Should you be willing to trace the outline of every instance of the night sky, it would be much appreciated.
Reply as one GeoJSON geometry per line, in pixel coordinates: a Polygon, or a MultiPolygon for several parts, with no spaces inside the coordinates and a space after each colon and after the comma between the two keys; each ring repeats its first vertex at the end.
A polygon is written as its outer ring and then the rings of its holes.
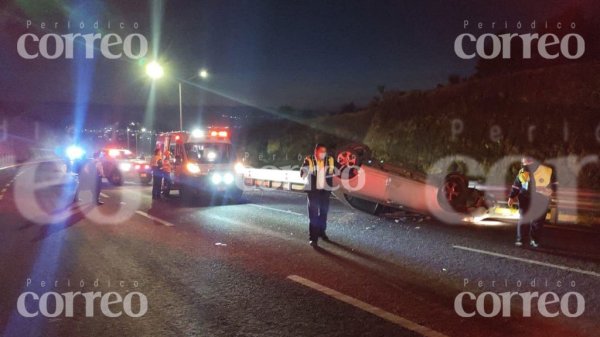
{"type": "MultiPolygon", "coordinates": [[[[143,67],[134,61],[104,59],[98,51],[94,60],[37,59],[28,61],[20,58],[16,50],[18,36],[26,32],[47,33],[37,28],[25,29],[25,21],[59,23],[56,33],[81,32],[78,28],[67,29],[64,25],[69,18],[73,25],[82,20],[90,24],[99,19],[102,26],[108,20],[114,23],[122,21],[129,25],[139,22],[141,32],[168,68],[168,76],[156,84],[157,104],[177,104],[176,79],[201,82],[195,75],[202,66],[212,74],[208,81],[202,83],[210,92],[184,84],[185,105],[237,105],[239,101],[266,108],[288,105],[298,108],[322,109],[336,107],[351,100],[362,105],[376,94],[376,86],[402,90],[434,88],[437,83],[446,83],[449,74],[471,75],[476,61],[461,60],[453,52],[453,42],[457,35],[463,32],[462,23],[466,18],[474,22],[544,20],[575,4],[593,7],[593,1],[553,1],[547,0],[525,1],[352,1],[348,0],[334,1],[215,1],[181,0],[166,1],[163,8],[155,11],[162,14],[162,26],[154,26],[160,33],[160,46],[153,42],[153,25],[160,21],[151,9],[160,2],[144,1],[36,1],[10,0],[2,6],[0,21],[0,102],[84,102],[120,105],[146,105],[151,81],[145,76],[143,67]]],[[[117,32],[124,36],[133,31],[126,29],[124,33],[115,28],[101,32],[117,32]]]]}

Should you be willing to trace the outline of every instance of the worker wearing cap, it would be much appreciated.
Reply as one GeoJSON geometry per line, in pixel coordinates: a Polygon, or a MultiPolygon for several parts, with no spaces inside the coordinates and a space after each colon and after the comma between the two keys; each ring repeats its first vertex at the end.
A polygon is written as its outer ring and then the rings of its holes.
{"type": "Polygon", "coordinates": [[[172,184],[171,174],[172,170],[171,155],[170,151],[166,151],[165,156],[162,162],[163,184],[163,196],[165,197],[169,197],[172,184]]]}
{"type": "Polygon", "coordinates": [[[552,194],[556,191],[557,183],[554,171],[551,167],[541,164],[531,157],[523,157],[521,162],[522,166],[513,184],[511,192],[509,196],[508,204],[511,208],[518,200],[520,217],[517,225],[516,246],[522,246],[521,226],[528,224],[530,225],[529,233],[530,245],[535,248],[539,247],[539,242],[552,194]]]}
{"type": "Polygon", "coordinates": [[[329,241],[326,231],[327,225],[327,216],[329,208],[329,201],[333,185],[333,178],[337,171],[336,163],[333,157],[327,154],[327,148],[322,144],[316,144],[314,151],[314,155],[306,157],[300,171],[301,177],[308,177],[305,189],[307,192],[307,197],[309,221],[309,243],[313,246],[317,246],[319,237],[326,241],[329,241]]]}

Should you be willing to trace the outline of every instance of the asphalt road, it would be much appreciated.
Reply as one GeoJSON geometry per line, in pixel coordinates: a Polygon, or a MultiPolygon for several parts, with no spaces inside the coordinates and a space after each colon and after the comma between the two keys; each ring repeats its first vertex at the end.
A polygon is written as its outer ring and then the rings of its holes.
{"type": "MultiPolygon", "coordinates": [[[[187,206],[175,195],[171,200],[151,202],[150,187],[127,184],[119,188],[105,185],[103,206],[94,206],[84,192],[80,202],[50,216],[36,216],[36,203],[49,210],[48,201],[61,204],[59,194],[37,193],[35,199],[19,194],[21,188],[34,190],[33,185],[48,178],[29,169],[0,169],[0,333],[7,336],[437,336],[598,336],[600,309],[600,234],[564,228],[547,228],[542,249],[514,248],[514,226],[451,226],[420,216],[375,217],[347,207],[332,199],[328,232],[333,242],[320,242],[319,249],[308,246],[305,194],[291,192],[260,190],[247,191],[243,203],[222,205],[207,198],[187,206]],[[543,317],[534,301],[528,318],[519,296],[504,307],[511,317],[460,317],[455,310],[455,297],[466,290],[477,295],[487,292],[553,292],[563,299],[568,292],[578,292],[586,301],[582,315],[568,318],[557,303],[548,306],[558,317],[543,317]],[[27,291],[41,296],[48,293],[95,292],[123,297],[140,292],[147,300],[147,311],[139,318],[126,314],[123,303],[107,305],[120,317],[106,317],[99,297],[87,307],[84,297],[74,299],[72,316],[64,308],[54,317],[44,317],[42,308],[52,314],[57,310],[53,295],[45,306],[30,295],[24,303],[26,312],[39,312],[36,317],[24,317],[18,309],[18,298],[27,291]]],[[[139,296],[131,302],[133,315],[141,310],[139,296]]],[[[464,300],[466,312],[476,311],[475,301],[464,300]]],[[[488,313],[493,310],[492,295],[483,303],[488,313]]],[[[573,296],[565,310],[575,312],[573,296]]]]}

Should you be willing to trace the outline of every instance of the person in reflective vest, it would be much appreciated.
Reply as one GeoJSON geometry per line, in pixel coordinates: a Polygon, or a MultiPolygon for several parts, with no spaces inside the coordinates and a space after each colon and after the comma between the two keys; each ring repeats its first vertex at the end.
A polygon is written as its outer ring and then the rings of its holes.
{"type": "Polygon", "coordinates": [[[508,200],[509,207],[512,207],[518,200],[520,217],[517,226],[516,240],[515,245],[522,246],[522,235],[521,228],[525,225],[529,224],[529,233],[530,245],[535,248],[539,247],[539,242],[552,194],[555,193],[558,183],[554,171],[551,167],[541,164],[530,157],[522,157],[522,167],[516,177],[508,200]]]}
{"type": "Polygon", "coordinates": [[[162,171],[162,157],[160,149],[155,149],[154,154],[152,158],[150,163],[152,170],[153,177],[152,198],[154,200],[159,200],[161,197],[161,192],[163,176],[162,171]]]}
{"type": "Polygon", "coordinates": [[[172,170],[171,155],[170,151],[166,151],[165,154],[164,160],[162,161],[163,183],[163,196],[168,198],[170,195],[170,191],[172,187],[172,181],[171,174],[172,170]]]}
{"type": "Polygon", "coordinates": [[[329,208],[329,202],[333,184],[333,177],[338,172],[336,162],[333,157],[327,154],[327,148],[322,144],[317,144],[314,150],[314,155],[306,157],[300,171],[301,177],[307,177],[307,182],[305,189],[307,196],[307,201],[309,220],[309,242],[312,246],[316,246],[319,238],[330,241],[326,233],[327,225],[327,216],[329,208]]]}

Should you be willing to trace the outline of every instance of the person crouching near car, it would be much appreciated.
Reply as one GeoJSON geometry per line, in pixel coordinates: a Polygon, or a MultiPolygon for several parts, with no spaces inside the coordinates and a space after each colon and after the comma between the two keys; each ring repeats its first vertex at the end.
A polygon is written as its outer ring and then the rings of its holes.
{"type": "Polygon", "coordinates": [[[160,149],[155,149],[154,154],[152,158],[150,163],[152,171],[153,176],[152,199],[157,200],[161,198],[161,192],[163,177],[162,169],[163,163],[162,157],[160,149]]]}
{"type": "Polygon", "coordinates": [[[163,184],[163,196],[165,197],[169,197],[172,184],[171,171],[172,173],[172,162],[171,155],[170,151],[166,151],[165,154],[164,160],[162,162],[163,184]]]}

